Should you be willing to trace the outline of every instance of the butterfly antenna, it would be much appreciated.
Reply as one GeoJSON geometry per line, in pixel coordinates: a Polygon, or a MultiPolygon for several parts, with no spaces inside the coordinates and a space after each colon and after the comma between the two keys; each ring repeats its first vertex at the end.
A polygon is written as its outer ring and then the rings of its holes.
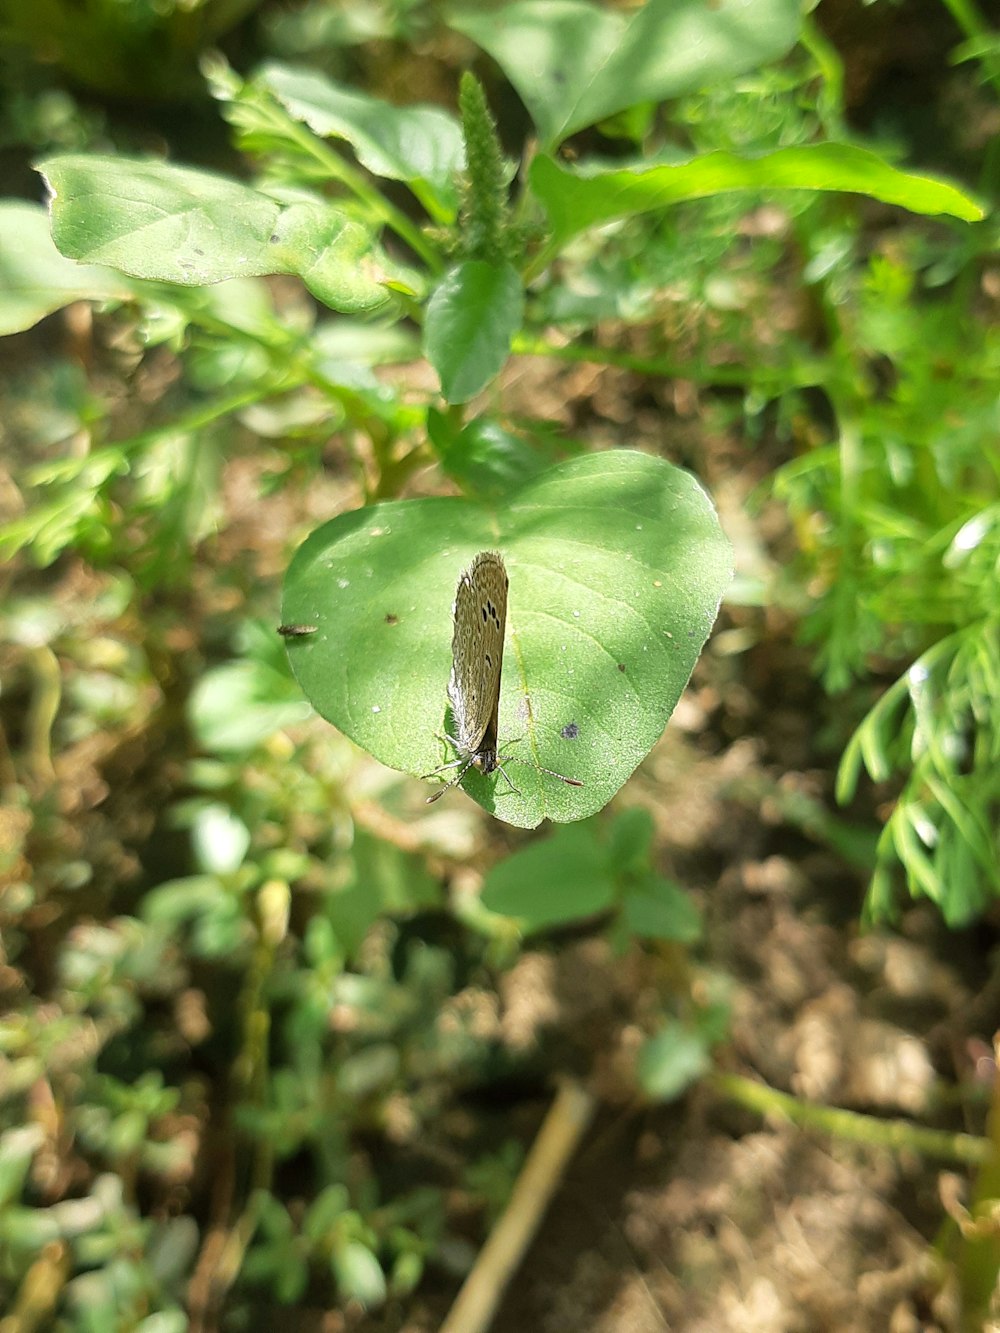
{"type": "MultiPolygon", "coordinates": [[[[514,756],[504,755],[505,762],[520,764],[531,767],[536,770],[554,777],[573,787],[581,787],[585,784],[580,781],[566,776],[530,760],[521,759],[514,756]]],[[[498,762],[498,767],[508,781],[511,781],[498,762]]]]}
{"type": "Polygon", "coordinates": [[[565,776],[543,766],[538,765],[537,768],[542,772],[557,778],[562,781],[567,785],[574,787],[583,787],[584,785],[582,781],[565,776]]]}

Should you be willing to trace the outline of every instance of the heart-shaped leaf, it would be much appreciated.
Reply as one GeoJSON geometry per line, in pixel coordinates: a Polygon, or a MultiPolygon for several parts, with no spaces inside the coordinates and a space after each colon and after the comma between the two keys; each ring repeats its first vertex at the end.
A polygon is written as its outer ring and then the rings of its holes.
{"type": "Polygon", "coordinates": [[[501,773],[467,772],[462,787],[486,809],[512,824],[534,828],[544,817],[566,822],[593,815],[613,796],[659,737],[690,675],[732,573],[731,551],[708,497],[691,475],[655,457],[627,450],[586,456],[554,467],[488,507],[459,497],[392,502],[341,515],[314,532],[296,553],[286,579],[283,619],[316,626],[317,632],[286,640],[293,668],[304,692],[321,714],[385,764],[422,776],[455,757],[439,736],[447,729],[446,690],[451,661],[452,609],[458,577],[479,550],[498,549],[504,557],[510,582],[499,716],[500,753],[518,791],[510,791],[501,773]],[[538,767],[554,770],[583,784],[572,788],[538,767]]]}

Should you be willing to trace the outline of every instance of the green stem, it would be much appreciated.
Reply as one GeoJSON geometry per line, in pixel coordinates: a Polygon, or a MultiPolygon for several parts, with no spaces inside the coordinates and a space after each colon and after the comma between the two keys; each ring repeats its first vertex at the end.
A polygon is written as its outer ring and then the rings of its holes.
{"type": "Polygon", "coordinates": [[[717,366],[699,362],[671,362],[662,358],[644,357],[586,343],[578,343],[561,347],[521,332],[513,339],[512,352],[519,355],[547,356],[552,359],[614,366],[657,377],[692,380],[697,383],[740,387],[751,384],[761,392],[777,395],[796,388],[822,383],[824,379],[819,363],[803,359],[791,365],[762,370],[742,365],[717,366]]]}
{"type": "Polygon", "coordinates": [[[440,257],[421,231],[407,216],[389,202],[379,190],[372,185],[364,174],[353,167],[301,124],[273,107],[270,112],[280,124],[281,132],[295,143],[302,152],[319,164],[325,176],[338,181],[360,200],[373,218],[393,230],[427,266],[434,273],[439,273],[443,267],[440,257]]]}
{"type": "Polygon", "coordinates": [[[885,1120],[856,1112],[812,1104],[741,1076],[715,1072],[708,1081],[716,1091],[735,1102],[762,1115],[776,1115],[804,1129],[814,1129],[832,1137],[876,1147],[913,1151],[925,1157],[964,1164],[983,1165],[995,1160],[995,1147],[989,1139],[962,1133],[934,1130],[900,1119],[885,1120]]]}

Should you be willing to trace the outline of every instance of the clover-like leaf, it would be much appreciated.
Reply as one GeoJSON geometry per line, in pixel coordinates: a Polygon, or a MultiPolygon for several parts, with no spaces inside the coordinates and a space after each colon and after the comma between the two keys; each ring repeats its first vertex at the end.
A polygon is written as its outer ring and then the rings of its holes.
{"type": "Polygon", "coordinates": [[[707,495],[691,475],[653,456],[622,450],[579,458],[549,469],[502,500],[485,505],[454,497],[384,503],[341,515],[314,532],[297,552],[287,575],[283,608],[285,621],[316,626],[316,632],[287,640],[293,671],[316,710],[383,763],[422,776],[454,757],[440,736],[446,729],[446,687],[451,663],[452,605],[459,576],[481,549],[500,550],[510,579],[499,718],[500,751],[517,791],[510,791],[501,773],[468,772],[461,786],[486,809],[518,827],[535,827],[545,816],[562,822],[585,818],[600,809],[622,785],[660,735],[694,667],[731,575],[731,551],[707,495]],[[584,784],[573,788],[540,770],[544,766],[584,784]]]}

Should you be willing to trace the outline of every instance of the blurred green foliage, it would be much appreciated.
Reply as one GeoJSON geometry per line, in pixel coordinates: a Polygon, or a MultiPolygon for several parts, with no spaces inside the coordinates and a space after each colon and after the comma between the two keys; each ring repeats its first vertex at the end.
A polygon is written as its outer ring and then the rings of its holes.
{"type": "MultiPolygon", "coordinates": [[[[0,865],[0,1307],[16,1329],[182,1331],[193,1305],[219,1327],[278,1326],[288,1305],[371,1307],[405,1296],[433,1272],[450,1284],[469,1265],[468,1218],[495,1218],[519,1166],[520,1146],[504,1133],[470,1143],[447,1120],[462,1096],[521,1068],[496,1024],[496,976],[516,961],[521,935],[586,922],[621,948],[664,949],[678,978],[637,1060],[636,1082],[650,1098],[672,1098],[701,1073],[726,1024],[724,987],[696,1006],[684,961],[700,927],[685,891],[659,872],[648,817],[632,808],[515,848],[488,871],[484,901],[460,883],[471,846],[460,830],[432,840],[402,782],[367,772],[345,742],[311,725],[270,628],[279,572],[266,555],[295,540],[313,488],[330,473],[367,499],[393,497],[436,467],[487,495],[536,470],[541,448],[554,451],[552,423],[460,414],[391,373],[419,354],[411,327],[330,317],[290,279],[191,287],[116,276],[89,348],[99,363],[55,357],[4,372],[3,446],[16,494],[0,545],[18,575],[0,609],[5,642],[0,865]],[[227,529],[266,523],[275,504],[278,533],[250,542],[227,529]]],[[[794,521],[799,553],[756,596],[799,616],[825,686],[860,725],[843,758],[840,794],[849,799],[864,767],[889,802],[873,879],[872,912],[890,912],[900,877],[956,923],[977,915],[996,895],[998,683],[995,225],[903,219],[849,196],[805,190],[693,198],[572,237],[554,266],[533,271],[518,349],[630,368],[698,387],[705,433],[731,432],[788,456],[775,484],[794,521]]],[[[715,152],[761,154],[846,136],[838,58],[810,27],[786,62],[608,115],[597,142],[615,170],[633,150],[646,167],[715,152]]],[[[214,88],[265,182],[294,192],[332,184],[359,214],[383,208],[436,280],[449,247],[393,208],[394,190],[349,193],[356,165],[294,119],[261,82],[228,80],[216,64],[214,88]]],[[[286,50],[344,49],[388,33],[429,40],[424,6],[305,7],[268,18],[286,50]]],[[[20,90],[3,123],[7,141],[69,151],[106,124],[20,90]]],[[[92,30],[99,60],[134,91],[144,75],[92,30]]],[[[540,218],[514,218],[531,264],[544,255],[540,218]]],[[[996,83],[990,46],[980,46],[982,117],[996,83]]],[[[403,281],[394,315],[418,310],[403,281]]],[[[184,6],[157,6],[165,22],[182,23],[184,6]]],[[[899,144],[873,144],[890,166],[899,144]]]]}

